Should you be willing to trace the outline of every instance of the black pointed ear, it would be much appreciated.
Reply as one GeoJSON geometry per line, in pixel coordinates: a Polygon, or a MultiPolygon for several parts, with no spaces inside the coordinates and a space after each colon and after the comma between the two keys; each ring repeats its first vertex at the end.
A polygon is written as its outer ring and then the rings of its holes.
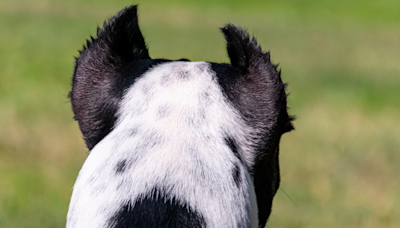
{"type": "Polygon", "coordinates": [[[133,61],[145,59],[150,59],[146,45],[138,24],[137,9],[137,5],[136,5],[125,8],[107,22],[104,23],[103,29],[98,29],[97,35],[99,40],[103,40],[109,48],[111,56],[118,58],[123,61],[133,61]]]}
{"type": "Polygon", "coordinates": [[[116,113],[119,101],[123,95],[124,89],[129,84],[132,79],[131,74],[124,74],[122,68],[130,64],[134,64],[136,61],[150,58],[142,35],[138,25],[137,10],[137,6],[130,6],[121,11],[107,22],[105,22],[103,28],[98,28],[97,33],[97,37],[87,41],[87,46],[80,53],[79,58],[76,58],[75,70],[72,80],[72,90],[69,94],[75,118],[78,122],[88,148],[91,149],[106,135],[110,132],[114,125],[116,120],[116,113]]]}
{"type": "Polygon", "coordinates": [[[245,107],[243,111],[247,116],[253,117],[255,121],[259,121],[263,124],[274,126],[278,121],[279,114],[286,112],[286,96],[284,86],[280,76],[280,71],[277,70],[277,66],[271,63],[269,52],[263,53],[255,38],[250,39],[249,35],[241,29],[235,25],[229,24],[221,29],[225,36],[227,44],[227,50],[231,61],[231,65],[241,72],[241,79],[240,83],[236,83],[237,91],[243,91],[239,96],[239,100],[246,101],[239,107],[245,107]]]}
{"type": "Polygon", "coordinates": [[[237,68],[244,73],[248,71],[251,63],[258,59],[262,59],[263,54],[261,49],[257,42],[254,38],[250,40],[249,35],[241,29],[231,24],[230,24],[220,29],[224,34],[227,44],[227,50],[231,61],[231,65],[237,68]]]}

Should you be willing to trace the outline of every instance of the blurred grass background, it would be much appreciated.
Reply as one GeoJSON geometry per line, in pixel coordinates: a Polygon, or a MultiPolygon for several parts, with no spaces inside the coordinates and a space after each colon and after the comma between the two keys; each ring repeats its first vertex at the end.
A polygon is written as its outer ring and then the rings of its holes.
{"type": "Polygon", "coordinates": [[[158,1],[52,0],[0,0],[0,227],[13,228],[64,227],[69,200],[74,182],[87,153],[77,125],[74,121],[67,95],[70,89],[74,60],[86,39],[95,34],[96,28],[122,8],[133,3],[139,3],[140,24],[153,58],[179,59],[184,57],[196,61],[228,62],[224,39],[218,28],[227,23],[234,23],[245,28],[256,37],[264,50],[270,50],[274,63],[280,63],[284,81],[288,83],[290,112],[299,118],[295,121],[296,131],[284,136],[281,145],[281,161],[282,183],[274,202],[274,208],[267,227],[400,227],[400,152],[400,0],[301,0],[250,1],[206,0],[195,2],[180,0],[158,1]]]}

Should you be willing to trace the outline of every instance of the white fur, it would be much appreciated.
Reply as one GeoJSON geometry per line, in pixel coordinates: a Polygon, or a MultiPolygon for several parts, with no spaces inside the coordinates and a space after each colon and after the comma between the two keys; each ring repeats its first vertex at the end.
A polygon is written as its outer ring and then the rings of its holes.
{"type": "Polygon", "coordinates": [[[248,138],[253,130],[245,124],[241,117],[224,96],[215,75],[207,62],[171,62],[158,65],[144,74],[127,90],[120,107],[115,128],[93,148],[81,170],[75,184],[68,215],[67,227],[106,227],[108,219],[120,210],[128,201],[133,202],[156,187],[165,189],[165,195],[175,198],[191,207],[203,216],[208,227],[257,227],[258,223],[256,199],[253,182],[249,174],[248,168],[253,162],[251,142],[248,138]],[[224,140],[228,135],[237,142],[241,159],[247,164],[242,164],[226,144],[224,140]],[[235,164],[240,167],[242,181],[238,189],[231,175],[235,164]],[[126,159],[128,165],[123,173],[116,174],[116,167],[119,162],[126,159]]]}

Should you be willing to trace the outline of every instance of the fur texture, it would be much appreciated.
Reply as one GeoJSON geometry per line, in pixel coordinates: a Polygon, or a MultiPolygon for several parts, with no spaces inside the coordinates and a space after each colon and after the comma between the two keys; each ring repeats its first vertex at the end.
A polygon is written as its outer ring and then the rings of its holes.
{"type": "Polygon", "coordinates": [[[263,53],[256,40],[234,25],[228,25],[221,29],[225,36],[231,64],[222,64],[206,62],[174,61],[162,59],[151,59],[138,25],[136,5],[124,9],[98,30],[96,39],[92,38],[77,58],[70,96],[73,110],[90,153],[81,170],[74,186],[66,227],[264,227],[270,214],[273,198],[279,186],[279,141],[282,134],[292,129],[291,118],[287,113],[285,87],[276,68],[271,62],[269,53],[263,53]]]}

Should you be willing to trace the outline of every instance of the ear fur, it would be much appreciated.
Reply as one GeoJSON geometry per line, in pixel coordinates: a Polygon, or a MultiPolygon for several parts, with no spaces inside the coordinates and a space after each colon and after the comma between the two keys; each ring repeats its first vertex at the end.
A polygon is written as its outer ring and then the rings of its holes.
{"type": "MultiPolygon", "coordinates": [[[[251,63],[258,60],[263,58],[263,54],[261,48],[258,44],[255,38],[250,40],[249,35],[241,29],[231,24],[230,24],[220,29],[224,34],[225,38],[227,42],[227,50],[231,61],[231,65],[235,67],[244,73],[249,69],[251,63]]],[[[269,60],[269,53],[267,53],[267,57],[269,60]]]]}
{"type": "Polygon", "coordinates": [[[140,60],[145,59],[150,59],[146,45],[138,24],[137,9],[137,4],[126,8],[121,11],[108,22],[104,22],[103,29],[98,28],[97,35],[99,40],[101,40],[106,43],[109,48],[111,57],[122,62],[127,62],[140,60]]]}
{"type": "Polygon", "coordinates": [[[137,6],[129,6],[108,21],[104,23],[103,28],[98,28],[97,33],[97,37],[87,41],[87,46],[80,53],[80,57],[76,58],[75,69],[72,81],[72,90],[69,95],[75,116],[75,118],[78,122],[88,148],[92,149],[103,137],[109,133],[114,125],[116,119],[115,115],[118,107],[118,102],[123,95],[124,89],[132,79],[122,72],[125,66],[133,62],[150,58],[146,47],[145,42],[138,25],[137,12],[137,6]]]}
{"type": "Polygon", "coordinates": [[[257,151],[255,163],[252,169],[259,213],[259,226],[264,227],[270,214],[272,201],[280,183],[278,154],[279,148],[279,141],[282,134],[292,128],[290,121],[293,119],[288,115],[285,89],[285,85],[282,81],[277,66],[271,63],[269,52],[263,53],[255,38],[250,39],[248,34],[236,26],[230,24],[221,29],[225,36],[227,43],[227,50],[231,61],[231,65],[242,74],[232,86],[236,89],[226,89],[228,96],[236,102],[232,102],[243,115],[249,124],[256,129],[260,129],[261,134],[254,137],[260,140],[255,151],[257,151]]]}
{"type": "MultiPolygon", "coordinates": [[[[250,39],[249,35],[241,29],[231,24],[221,28],[227,42],[227,49],[231,62],[232,66],[241,72],[242,76],[236,84],[237,88],[233,93],[236,93],[236,103],[239,103],[238,108],[243,110],[242,113],[251,120],[261,121],[257,123],[252,123],[252,125],[256,125],[268,123],[268,128],[272,132],[277,124],[279,115],[286,111],[286,103],[285,86],[280,77],[280,71],[277,71],[277,66],[271,63],[269,52],[263,53],[255,38],[250,39]]],[[[263,128],[267,126],[262,126],[263,128]]]]}

